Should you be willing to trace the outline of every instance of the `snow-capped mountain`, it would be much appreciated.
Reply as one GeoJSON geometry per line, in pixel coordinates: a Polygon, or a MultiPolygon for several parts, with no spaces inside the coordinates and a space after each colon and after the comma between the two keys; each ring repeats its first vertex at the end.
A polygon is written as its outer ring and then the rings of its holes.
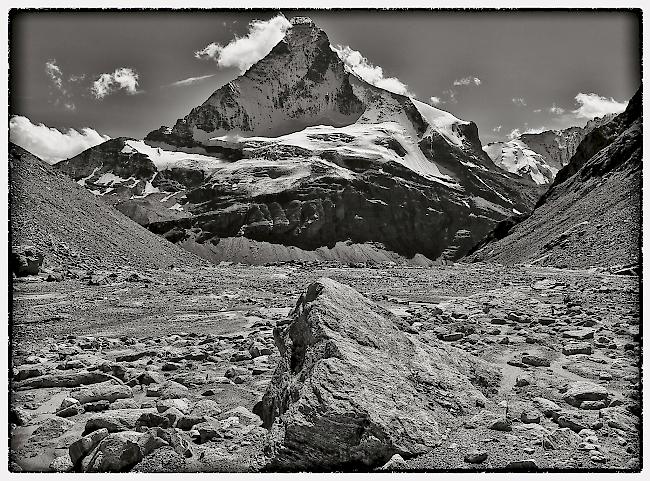
{"type": "Polygon", "coordinates": [[[539,185],[550,184],[559,170],[567,165],[582,140],[594,129],[610,121],[616,114],[610,114],[605,116],[592,119],[583,127],[572,127],[562,130],[549,130],[538,133],[525,133],[510,141],[489,143],[483,148],[495,164],[504,170],[532,180],[539,185]]]}
{"type": "Polygon", "coordinates": [[[497,168],[482,148],[476,125],[420,101],[377,88],[348,71],[329,43],[327,35],[307,18],[292,19],[292,27],[270,53],[241,76],[215,91],[207,100],[170,128],[163,127],[147,135],[144,142],[117,138],[109,149],[106,142],[58,166],[94,190],[112,180],[108,172],[120,178],[118,184],[131,190],[120,196],[115,181],[99,194],[151,229],[212,260],[227,259],[223,247],[231,237],[306,250],[333,249],[342,242],[374,245],[410,258],[418,253],[432,259],[453,259],[463,254],[498,221],[514,213],[530,211],[537,197],[537,185],[497,168]],[[175,191],[173,200],[165,197],[175,191]]]}

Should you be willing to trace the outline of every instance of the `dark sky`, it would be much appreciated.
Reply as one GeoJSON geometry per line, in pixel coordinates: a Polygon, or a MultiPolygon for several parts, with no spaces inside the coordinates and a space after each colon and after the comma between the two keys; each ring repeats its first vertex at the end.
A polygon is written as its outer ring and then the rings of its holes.
{"type": "MultiPolygon", "coordinates": [[[[476,121],[483,142],[505,138],[514,129],[558,128],[587,121],[574,111],[580,107],[575,95],[595,93],[596,108],[609,99],[625,103],[640,85],[639,29],[637,17],[629,13],[599,11],[542,12],[330,11],[294,12],[287,10],[283,12],[288,18],[298,14],[306,14],[328,33],[332,44],[346,45],[361,52],[372,64],[383,67],[384,75],[399,78],[414,96],[429,103],[432,95],[444,103],[437,105],[463,119],[476,121]],[[453,85],[455,81],[470,77],[469,85],[453,85]],[[454,101],[450,100],[450,89],[454,91],[454,101]]],[[[214,60],[195,58],[194,53],[212,42],[227,44],[236,36],[246,36],[250,20],[272,18],[277,12],[250,11],[240,12],[63,12],[22,13],[14,17],[11,27],[11,112],[58,129],[89,127],[104,135],[141,137],[161,125],[170,125],[205,100],[213,91],[239,74],[235,67],[219,68],[214,60]],[[98,100],[89,92],[93,80],[126,66],[139,74],[136,96],[121,89],[98,100]],[[62,83],[60,88],[46,71],[46,63],[55,59],[62,83]],[[169,86],[175,81],[208,75],[214,76],[191,85],[169,86]]]]}

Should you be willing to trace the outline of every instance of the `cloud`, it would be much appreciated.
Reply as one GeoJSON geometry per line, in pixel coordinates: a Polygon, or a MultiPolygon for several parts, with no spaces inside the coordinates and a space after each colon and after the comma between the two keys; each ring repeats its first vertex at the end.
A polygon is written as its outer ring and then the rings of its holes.
{"type": "Polygon", "coordinates": [[[62,105],[67,110],[75,110],[76,108],[75,104],[70,100],[72,96],[67,85],[67,83],[64,79],[63,71],[57,64],[56,59],[50,59],[45,64],[45,71],[56,91],[53,102],[55,106],[62,105]]]}
{"type": "Polygon", "coordinates": [[[523,97],[519,97],[517,98],[512,98],[512,101],[515,105],[520,106],[527,106],[527,104],[524,98],[523,97]]]}
{"type": "Polygon", "coordinates": [[[202,81],[215,76],[217,74],[211,74],[202,76],[195,77],[191,77],[171,83],[169,86],[177,87],[178,86],[188,86],[196,84],[202,82],[202,81]]]}
{"type": "Polygon", "coordinates": [[[616,99],[603,97],[595,93],[584,94],[580,92],[575,96],[575,100],[579,105],[578,109],[571,111],[576,117],[590,119],[597,117],[601,117],[607,114],[624,112],[628,102],[617,102],[616,99]]]}
{"type": "Polygon", "coordinates": [[[440,97],[434,96],[430,97],[430,99],[431,105],[438,105],[442,103],[444,103],[443,102],[440,97]]]}
{"type": "Polygon", "coordinates": [[[553,103],[552,107],[549,108],[549,113],[556,115],[562,115],[565,111],[566,110],[562,108],[553,103]]]}
{"type": "Polygon", "coordinates": [[[542,126],[538,128],[529,128],[524,131],[523,134],[535,134],[544,132],[548,130],[545,126],[542,126]]]}
{"type": "Polygon", "coordinates": [[[496,133],[497,133],[501,132],[502,128],[502,125],[499,125],[495,127],[491,130],[496,133]]]}
{"type": "Polygon", "coordinates": [[[211,43],[202,49],[195,52],[194,57],[202,59],[206,58],[215,60],[219,67],[237,67],[242,74],[255,63],[266,56],[278,42],[280,42],[291,25],[289,21],[281,14],[266,21],[254,20],[249,24],[249,30],[246,36],[240,38],[236,38],[225,46],[215,43],[211,43]]]}
{"type": "Polygon", "coordinates": [[[40,124],[34,124],[25,116],[12,116],[9,123],[11,141],[51,164],[74,156],[87,149],[110,139],[110,137],[101,134],[90,128],[83,128],[79,131],[72,129],[65,132],[40,124]]]}
{"type": "Polygon", "coordinates": [[[331,47],[332,49],[344,63],[347,69],[355,74],[367,82],[375,86],[397,94],[406,95],[410,95],[407,85],[395,77],[384,77],[383,69],[379,66],[375,66],[359,52],[347,46],[338,45],[335,47],[331,47]]]}
{"type": "Polygon", "coordinates": [[[508,138],[511,140],[513,140],[517,138],[521,135],[521,133],[520,129],[516,128],[515,128],[508,134],[508,138]]]}
{"type": "Polygon", "coordinates": [[[538,113],[542,112],[542,109],[534,109],[533,111],[534,113],[538,113]]]}
{"type": "Polygon", "coordinates": [[[463,78],[454,80],[453,85],[456,86],[468,86],[473,84],[473,85],[477,86],[481,85],[482,81],[478,77],[474,76],[468,76],[463,78]]]}
{"type": "Polygon", "coordinates": [[[453,89],[448,89],[443,91],[443,92],[448,98],[449,99],[448,102],[451,103],[457,103],[457,99],[456,98],[457,92],[453,89]]]}
{"type": "Polygon", "coordinates": [[[125,90],[128,94],[133,95],[140,92],[137,90],[139,74],[131,68],[122,67],[117,69],[112,73],[102,73],[97,80],[94,81],[90,92],[98,99],[102,99],[114,92],[118,90],[125,90]]]}

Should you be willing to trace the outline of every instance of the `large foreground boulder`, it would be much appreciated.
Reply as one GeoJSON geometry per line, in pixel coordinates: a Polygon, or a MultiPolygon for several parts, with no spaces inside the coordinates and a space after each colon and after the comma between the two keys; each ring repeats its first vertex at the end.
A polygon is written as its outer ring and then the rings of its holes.
{"type": "Polygon", "coordinates": [[[267,451],[270,469],[291,471],[310,470],[367,469],[385,464],[395,454],[408,458],[431,450],[442,443],[442,434],[456,414],[472,412],[486,401],[484,394],[471,383],[485,381],[485,374],[499,376],[484,363],[474,360],[458,349],[444,345],[432,337],[424,343],[405,333],[402,321],[349,287],[325,278],[311,284],[300,298],[288,324],[275,328],[274,337],[281,357],[268,390],[255,410],[270,431],[267,451]]]}
{"type": "Polygon", "coordinates": [[[12,246],[10,258],[12,271],[17,277],[21,277],[31,275],[37,275],[41,268],[44,258],[43,254],[32,246],[12,246]]]}

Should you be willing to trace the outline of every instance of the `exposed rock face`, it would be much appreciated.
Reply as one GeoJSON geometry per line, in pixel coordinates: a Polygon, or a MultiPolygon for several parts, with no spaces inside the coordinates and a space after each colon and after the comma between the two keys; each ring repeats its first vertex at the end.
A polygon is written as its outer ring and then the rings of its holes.
{"type": "Polygon", "coordinates": [[[642,113],[641,90],[630,101],[625,111],[606,124],[596,128],[583,139],[568,165],[559,171],[549,190],[540,198],[533,213],[519,222],[506,221],[474,248],[475,253],[468,257],[474,261],[487,260],[508,264],[527,262],[560,267],[617,267],[639,264],[639,253],[641,205],[640,200],[642,161],[642,113]]]}
{"type": "Polygon", "coordinates": [[[299,300],[288,325],[276,329],[274,335],[281,357],[270,386],[256,410],[270,432],[268,449],[273,470],[327,470],[357,467],[362,469],[385,464],[395,454],[408,458],[434,448],[442,442],[441,434],[454,417],[436,401],[441,395],[458,412],[471,412],[479,400],[485,402],[485,396],[469,380],[478,374],[498,376],[483,364],[471,359],[455,348],[443,346],[433,339],[426,344],[400,330],[400,320],[345,285],[324,278],[312,284],[299,300]]]}
{"type": "Polygon", "coordinates": [[[13,246],[11,250],[10,259],[12,272],[19,277],[38,274],[43,263],[44,255],[32,247],[28,246],[13,246]]]}
{"type": "Polygon", "coordinates": [[[538,133],[525,133],[507,142],[495,142],[487,144],[484,149],[496,165],[504,170],[532,180],[538,184],[551,184],[558,171],[568,164],[584,137],[594,129],[609,122],[616,114],[609,114],[591,120],[583,127],[572,127],[561,130],[549,130],[538,133]]]}

